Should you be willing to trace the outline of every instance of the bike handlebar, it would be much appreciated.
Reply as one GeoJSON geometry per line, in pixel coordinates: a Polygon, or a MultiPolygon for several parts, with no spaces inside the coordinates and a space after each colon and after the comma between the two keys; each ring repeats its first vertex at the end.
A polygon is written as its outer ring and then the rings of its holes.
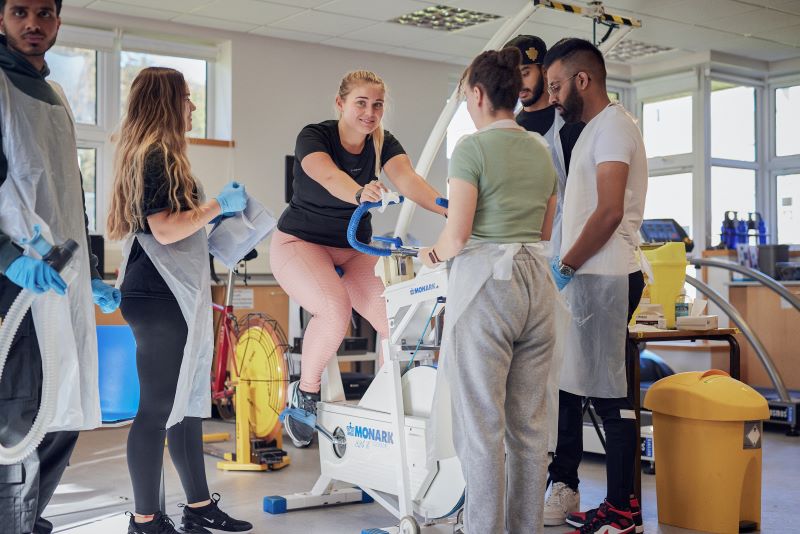
{"type": "MultiPolygon", "coordinates": [[[[356,234],[362,218],[371,209],[383,206],[381,202],[363,202],[356,208],[351,217],[347,230],[347,239],[352,248],[358,251],[369,255],[380,256],[390,256],[393,252],[391,248],[383,248],[375,247],[357,240],[356,234]]],[[[373,240],[394,245],[395,249],[402,249],[404,245],[400,237],[388,237],[376,236],[373,240]]],[[[436,204],[444,208],[448,208],[448,199],[440,197],[436,199],[436,204]]],[[[408,249],[404,249],[399,252],[408,255],[416,256],[416,250],[408,249]]],[[[389,202],[389,205],[402,203],[405,197],[401,196],[397,202],[393,201],[389,202]]]]}
{"type": "MultiPolygon", "coordinates": [[[[357,230],[364,215],[371,209],[381,207],[382,202],[363,202],[356,208],[351,217],[347,230],[347,238],[348,242],[355,250],[369,255],[380,256],[391,256],[391,249],[375,247],[358,241],[357,236],[357,230]]],[[[404,202],[404,197],[400,196],[398,202],[391,202],[388,204],[398,204],[404,202]]]]}

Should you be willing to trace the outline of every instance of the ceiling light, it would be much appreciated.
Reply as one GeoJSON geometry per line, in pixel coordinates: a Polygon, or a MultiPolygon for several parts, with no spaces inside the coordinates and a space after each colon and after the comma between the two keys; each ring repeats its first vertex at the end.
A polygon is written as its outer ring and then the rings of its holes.
{"type": "Polygon", "coordinates": [[[440,5],[436,5],[395,18],[389,21],[397,24],[447,31],[454,31],[501,18],[500,15],[486,13],[440,5]]]}
{"type": "Polygon", "coordinates": [[[606,54],[606,59],[611,61],[626,62],[654,55],[661,52],[673,50],[672,48],[656,45],[649,44],[633,40],[622,40],[616,47],[606,54]]]}

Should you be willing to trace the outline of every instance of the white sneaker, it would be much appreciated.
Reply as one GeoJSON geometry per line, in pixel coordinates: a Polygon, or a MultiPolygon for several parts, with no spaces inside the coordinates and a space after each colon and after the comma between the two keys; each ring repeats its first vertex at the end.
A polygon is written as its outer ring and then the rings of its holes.
{"type": "Polygon", "coordinates": [[[565,523],[568,514],[578,512],[580,508],[580,493],[574,490],[564,483],[556,482],[552,485],[550,494],[545,503],[544,508],[544,526],[557,526],[565,523]]]}

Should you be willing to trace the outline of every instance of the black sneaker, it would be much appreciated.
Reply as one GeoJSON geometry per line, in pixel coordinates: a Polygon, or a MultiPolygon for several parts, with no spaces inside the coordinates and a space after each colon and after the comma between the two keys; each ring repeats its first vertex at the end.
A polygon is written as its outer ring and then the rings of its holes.
{"type": "Polygon", "coordinates": [[[154,518],[150,521],[145,523],[137,523],[134,518],[134,515],[127,511],[130,518],[128,530],[128,534],[179,534],[175,527],[174,523],[170,518],[159,511],[154,514],[154,518]]]}
{"type": "Polygon", "coordinates": [[[291,414],[291,410],[302,411],[304,415],[311,419],[315,419],[317,412],[317,404],[321,399],[320,393],[308,393],[301,390],[298,383],[290,384],[290,400],[288,408],[289,410],[284,420],[284,427],[287,433],[296,447],[301,448],[308,447],[311,443],[316,432],[315,428],[308,425],[309,419],[304,421],[297,418],[291,414]]]}
{"type": "Polygon", "coordinates": [[[221,497],[217,492],[211,495],[211,503],[205,506],[198,508],[192,508],[188,506],[183,506],[183,513],[181,527],[182,532],[189,534],[211,534],[208,529],[220,530],[227,532],[247,532],[253,529],[253,525],[246,521],[234,519],[218,508],[218,503],[221,497]]]}

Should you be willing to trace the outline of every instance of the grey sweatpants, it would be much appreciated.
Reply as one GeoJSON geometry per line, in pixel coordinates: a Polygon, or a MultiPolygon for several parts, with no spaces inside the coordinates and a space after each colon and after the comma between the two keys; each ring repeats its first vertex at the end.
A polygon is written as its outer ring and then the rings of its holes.
{"type": "Polygon", "coordinates": [[[531,534],[543,531],[543,506],[546,483],[548,432],[546,405],[546,386],[554,342],[554,321],[551,304],[556,292],[545,260],[533,256],[524,249],[515,255],[512,276],[508,281],[489,279],[454,325],[447,375],[451,387],[453,414],[453,437],[466,483],[465,527],[468,534],[531,534]]]}

